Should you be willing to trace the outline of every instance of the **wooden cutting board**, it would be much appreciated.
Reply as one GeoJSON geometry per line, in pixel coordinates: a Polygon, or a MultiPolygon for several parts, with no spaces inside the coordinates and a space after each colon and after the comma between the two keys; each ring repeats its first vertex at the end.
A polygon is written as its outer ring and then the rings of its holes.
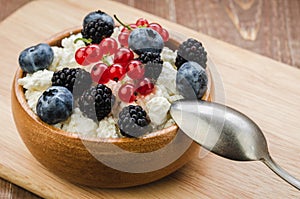
{"type": "MultiPolygon", "coordinates": [[[[1,60],[0,77],[0,108],[1,112],[0,127],[0,176],[43,197],[54,198],[260,198],[275,198],[300,197],[300,193],[279,178],[260,162],[236,162],[224,159],[202,151],[198,159],[193,160],[177,172],[159,181],[147,185],[124,189],[97,189],[78,186],[63,180],[51,174],[33,158],[19,137],[13,122],[10,105],[10,90],[14,73],[18,66],[17,61],[19,52],[25,48],[45,40],[55,33],[81,24],[83,18],[88,12],[100,9],[110,14],[115,14],[129,22],[133,22],[140,17],[144,17],[151,21],[157,21],[169,30],[199,39],[204,44],[222,79],[225,93],[225,103],[245,113],[255,121],[263,129],[269,145],[270,151],[276,161],[291,173],[300,179],[300,126],[299,122],[300,110],[300,70],[217,40],[173,23],[135,9],[113,2],[104,0],[98,1],[71,1],[45,0],[43,1],[33,1],[20,9],[0,24],[0,54],[1,60]]],[[[221,93],[223,89],[219,88],[217,92],[221,93]]]]}

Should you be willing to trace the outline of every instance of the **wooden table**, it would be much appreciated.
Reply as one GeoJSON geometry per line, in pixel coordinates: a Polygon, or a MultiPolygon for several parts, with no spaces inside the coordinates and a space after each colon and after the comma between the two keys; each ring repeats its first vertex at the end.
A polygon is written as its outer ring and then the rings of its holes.
{"type": "MultiPolygon", "coordinates": [[[[269,142],[270,150],[276,160],[285,168],[299,178],[300,172],[298,165],[300,158],[300,137],[298,120],[300,99],[300,91],[299,87],[300,71],[285,65],[243,50],[195,32],[182,28],[183,32],[201,39],[207,48],[211,58],[217,66],[224,81],[226,97],[226,103],[244,112],[255,120],[263,129],[269,142]]],[[[193,0],[189,1],[177,0],[163,0],[159,1],[141,0],[116,0],[124,3],[209,35],[291,65],[296,67],[300,67],[299,17],[300,3],[294,0],[286,1],[240,0],[217,1],[193,0]]],[[[198,196],[214,198],[225,197],[260,197],[281,198],[285,196],[290,197],[300,197],[299,193],[285,183],[259,163],[239,163],[226,160],[210,154],[204,159],[194,160],[176,173],[158,182],[142,187],[123,190],[106,190],[80,189],[83,195],[89,193],[95,194],[99,192],[104,196],[110,194],[116,197],[137,198],[143,196],[165,198],[180,198],[183,194],[188,197],[194,198],[198,196]]],[[[17,54],[20,50],[29,45],[47,38],[48,34],[54,33],[66,28],[80,24],[81,17],[89,11],[103,7],[110,12],[114,11],[129,20],[135,20],[137,16],[143,16],[143,14],[135,10],[131,12],[119,4],[93,2],[88,5],[80,5],[80,3],[69,1],[37,1],[28,4],[6,19],[1,24],[0,41],[3,46],[1,50],[2,63],[5,68],[11,67],[9,73],[1,70],[1,74],[12,74],[16,66],[17,54]],[[63,20],[49,17],[54,11],[46,8],[61,9],[59,14],[63,20]],[[44,34],[27,26],[32,23],[43,30],[44,34]],[[32,34],[20,38],[22,29],[32,34]],[[43,23],[45,19],[49,19],[48,25],[43,23]],[[34,19],[33,23],[24,19],[34,19]],[[64,9],[58,5],[64,5],[64,9]],[[40,10],[48,11],[48,14],[40,10]]],[[[48,186],[40,188],[30,178],[26,179],[7,169],[9,163],[0,162],[0,173],[2,177],[20,185],[40,195],[47,196],[51,193],[48,186]]],[[[0,182],[0,198],[37,198],[39,197],[3,179],[0,182]]],[[[1,81],[1,109],[9,103],[9,93],[1,81]]],[[[10,122],[7,128],[1,126],[0,138],[7,132],[17,133],[10,122]]],[[[0,147],[0,158],[4,157],[15,152],[4,148],[0,147]]],[[[157,18],[164,25],[171,29],[178,29],[179,26],[157,18]]],[[[6,13],[15,8],[6,2],[0,5],[6,13]]],[[[21,142],[21,148],[28,159],[32,158],[21,142]]],[[[66,193],[72,194],[77,187],[70,186],[66,193]]],[[[26,0],[15,0],[17,6],[23,4],[26,0]]],[[[61,187],[53,188],[52,192],[57,194],[61,187]]],[[[146,18],[155,20],[155,17],[145,14],[146,18]]],[[[12,122],[10,117],[1,120],[12,122]]],[[[11,82],[11,77],[7,77],[3,79],[11,82]]],[[[5,107],[5,111],[10,112],[9,108],[5,107]]]]}

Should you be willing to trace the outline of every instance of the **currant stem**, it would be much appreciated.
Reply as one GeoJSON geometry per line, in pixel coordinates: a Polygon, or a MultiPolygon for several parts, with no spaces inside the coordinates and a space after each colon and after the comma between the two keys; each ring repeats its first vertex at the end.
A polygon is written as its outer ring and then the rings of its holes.
{"type": "Polygon", "coordinates": [[[84,43],[88,44],[92,43],[92,39],[88,38],[90,39],[82,38],[78,38],[74,40],[74,44],[75,44],[79,41],[83,41],[84,43]]]}
{"type": "Polygon", "coordinates": [[[106,59],[108,55],[104,55],[102,59],[102,62],[108,66],[110,66],[111,65],[109,61],[106,59]]]}
{"type": "Polygon", "coordinates": [[[120,21],[120,19],[115,15],[113,15],[116,20],[124,27],[125,27],[129,30],[133,30],[132,29],[129,25],[127,25],[120,21]]]}

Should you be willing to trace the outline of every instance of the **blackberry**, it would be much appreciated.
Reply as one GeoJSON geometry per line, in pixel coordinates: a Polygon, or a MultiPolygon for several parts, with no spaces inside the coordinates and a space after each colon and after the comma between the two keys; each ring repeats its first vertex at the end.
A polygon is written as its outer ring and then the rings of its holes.
{"type": "Polygon", "coordinates": [[[142,53],[138,59],[139,60],[145,65],[145,72],[144,76],[154,80],[157,80],[159,76],[161,73],[163,65],[163,61],[161,59],[160,53],[154,52],[144,52],[146,53],[142,53]]]}
{"type": "Polygon", "coordinates": [[[190,38],[189,39],[185,41],[180,45],[178,50],[175,64],[178,70],[180,68],[182,64],[188,61],[193,61],[199,64],[205,69],[206,67],[207,57],[207,53],[202,45],[202,43],[194,39],[190,38]]]}
{"type": "Polygon", "coordinates": [[[122,109],[122,110],[119,114],[118,125],[120,129],[120,131],[123,136],[132,137],[139,137],[151,131],[152,129],[150,125],[149,126],[150,121],[147,117],[147,113],[143,110],[141,106],[138,106],[130,105],[126,107],[122,109]]]}
{"type": "Polygon", "coordinates": [[[102,40],[103,39],[111,36],[113,32],[114,28],[113,24],[103,20],[104,19],[98,18],[87,23],[83,28],[81,32],[84,39],[92,39],[92,41],[91,43],[95,44],[99,44],[102,40]]]}
{"type": "Polygon", "coordinates": [[[80,96],[85,90],[89,88],[92,83],[92,80],[89,72],[85,71],[84,69],[78,68],[63,68],[62,70],[54,72],[54,73],[51,80],[52,82],[52,86],[63,86],[73,93],[74,98],[76,98],[80,96]]]}
{"type": "Polygon", "coordinates": [[[99,84],[91,87],[83,93],[78,102],[80,110],[82,111],[84,115],[91,119],[95,121],[99,121],[106,117],[111,111],[113,105],[115,101],[115,98],[110,88],[109,88],[103,84],[99,84]]]}

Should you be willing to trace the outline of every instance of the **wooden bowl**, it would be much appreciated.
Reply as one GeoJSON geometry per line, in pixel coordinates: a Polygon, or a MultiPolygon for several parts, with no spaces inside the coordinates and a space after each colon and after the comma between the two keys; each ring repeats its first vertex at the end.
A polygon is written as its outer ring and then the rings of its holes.
{"type": "MultiPolygon", "coordinates": [[[[12,110],[15,123],[20,135],[28,149],[36,159],[50,171],[62,178],[78,184],[97,187],[108,188],[127,187],[139,185],[154,181],[166,176],[177,170],[198,154],[199,146],[178,129],[176,125],[167,128],[147,135],[141,138],[106,138],[82,139],[78,135],[58,129],[41,121],[37,115],[30,109],[25,98],[24,89],[17,83],[19,79],[23,77],[23,70],[17,69],[12,87],[12,110]]],[[[47,44],[60,46],[62,39],[80,31],[79,28],[62,32],[47,40],[47,44]]],[[[209,78],[209,88],[203,99],[212,101],[214,90],[209,70],[207,70],[209,78]]],[[[165,45],[171,48],[178,47],[180,41],[170,38],[169,42],[165,45]]]]}

